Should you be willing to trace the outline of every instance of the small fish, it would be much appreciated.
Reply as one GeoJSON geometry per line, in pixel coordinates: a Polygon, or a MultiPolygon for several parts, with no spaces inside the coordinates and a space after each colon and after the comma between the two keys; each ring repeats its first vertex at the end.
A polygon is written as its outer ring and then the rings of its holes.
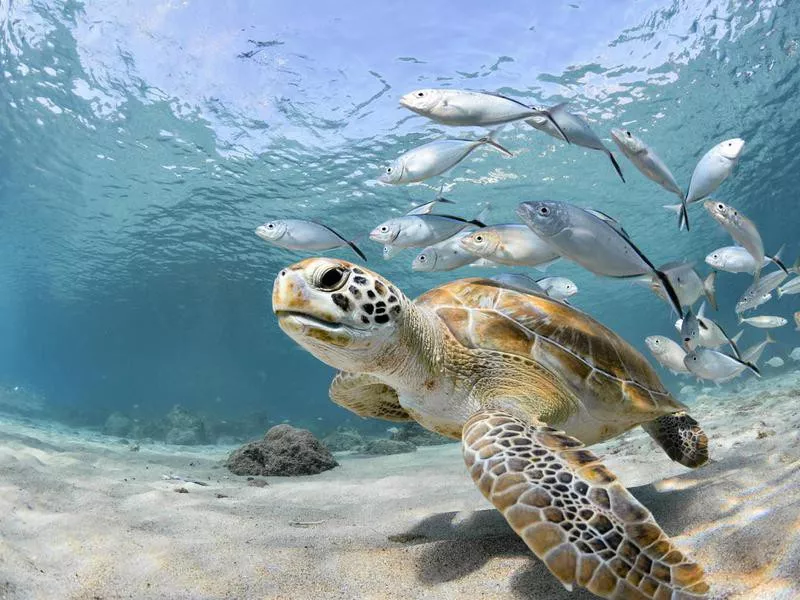
{"type": "Polygon", "coordinates": [[[739,353],[735,338],[730,338],[718,324],[705,316],[705,304],[702,304],[697,316],[692,316],[689,310],[685,319],[678,319],[675,324],[676,329],[681,333],[682,342],[687,350],[692,350],[698,346],[716,348],[727,343],[738,357],[739,353]]]}
{"type": "Polygon", "coordinates": [[[687,370],[699,378],[721,383],[734,378],[748,369],[760,377],[760,372],[756,366],[743,361],[738,358],[707,348],[698,348],[685,356],[684,361],[687,370]]]}
{"type": "MultiPolygon", "coordinates": [[[[780,270],[777,270],[762,277],[750,285],[743,294],[735,306],[735,312],[739,313],[756,308],[771,298],[771,292],[777,288],[785,280],[788,274],[780,270]]],[[[780,289],[778,293],[780,296],[780,289]]]]}
{"type": "Polygon", "coordinates": [[[563,301],[579,292],[578,287],[572,280],[564,277],[546,277],[535,281],[539,286],[544,289],[548,296],[557,300],[563,301]]]}
{"type": "Polygon", "coordinates": [[[517,209],[517,214],[522,221],[563,257],[576,263],[595,274],[618,278],[640,278],[645,275],[658,277],[664,287],[671,304],[682,319],[683,311],[680,300],[667,275],[657,270],[652,263],[633,242],[616,221],[595,211],[589,211],[568,203],[552,201],[522,202],[517,209]]]}
{"type": "MultiPolygon", "coordinates": [[[[416,215],[430,214],[435,206],[440,203],[454,204],[454,202],[439,195],[438,197],[431,201],[418,206],[414,207],[404,214],[405,216],[416,215]]],[[[389,260],[399,253],[403,248],[397,248],[390,245],[385,245],[383,248],[382,255],[384,260],[389,260]]]]}
{"type": "Polygon", "coordinates": [[[377,180],[383,183],[397,185],[422,181],[441,174],[454,167],[467,157],[472,151],[485,144],[495,148],[508,156],[514,155],[495,140],[493,134],[476,140],[460,139],[443,139],[430,142],[406,152],[392,162],[377,180]]]}
{"type": "Polygon", "coordinates": [[[764,328],[764,329],[780,327],[785,325],[789,322],[785,318],[777,316],[771,316],[762,315],[746,318],[739,316],[739,323],[745,323],[758,328],[764,328]]]}
{"type": "Polygon", "coordinates": [[[767,365],[774,368],[778,368],[784,366],[785,363],[784,360],[779,357],[773,357],[768,360],[764,363],[767,365]]]}
{"type": "Polygon", "coordinates": [[[777,290],[777,294],[779,298],[787,294],[800,294],[800,277],[795,277],[795,278],[784,284],[780,286],[777,290]]]}
{"type": "MultiPolygon", "coordinates": [[[[714,270],[703,280],[694,268],[694,263],[680,262],[670,262],[659,267],[659,270],[667,276],[679,298],[683,306],[692,306],[704,294],[715,311],[718,307],[715,294],[716,282],[716,273],[714,270]]],[[[663,299],[669,300],[658,277],[651,277],[649,281],[652,290],[663,299]]]]}
{"type": "Polygon", "coordinates": [[[460,240],[471,232],[459,232],[451,238],[427,247],[415,257],[412,263],[412,270],[418,272],[440,272],[449,271],[475,262],[479,258],[467,250],[460,244],[460,240]]]}
{"type": "Polygon", "coordinates": [[[548,118],[554,128],[559,129],[559,125],[552,118],[546,109],[530,107],[518,101],[497,93],[437,88],[439,89],[419,89],[404,95],[400,100],[401,106],[441,124],[453,126],[494,126],[532,117],[548,118]]]}
{"type": "Polygon", "coordinates": [[[773,257],[765,256],[763,261],[758,269],[755,260],[748,250],[740,246],[726,246],[718,249],[708,254],[705,258],[705,262],[714,269],[732,273],[744,273],[755,274],[756,270],[765,268],[770,262],[780,264],[779,252],[773,257]]]}
{"type": "Polygon", "coordinates": [[[691,178],[684,205],[679,207],[679,226],[685,225],[689,228],[688,214],[685,210],[685,206],[700,201],[712,194],[733,171],[737,164],[745,143],[743,139],[733,138],[719,143],[706,153],[697,164],[691,178]]]}
{"type": "Polygon", "coordinates": [[[768,345],[776,341],[767,333],[766,339],[742,352],[742,361],[758,365],[757,364],[764,351],[768,345]]]}
{"type": "Polygon", "coordinates": [[[800,331],[800,311],[796,312],[795,312],[793,316],[797,331],[800,331]]]}
{"type": "Polygon", "coordinates": [[[684,363],[686,352],[680,345],[668,337],[662,336],[648,336],[645,340],[646,345],[653,356],[661,365],[670,371],[675,374],[684,374],[689,372],[684,363]]]}
{"type": "Polygon", "coordinates": [[[606,153],[620,178],[625,182],[622,171],[612,152],[606,147],[602,141],[592,130],[586,121],[581,117],[566,110],[567,103],[562,103],[547,109],[541,109],[544,114],[526,119],[525,123],[556,138],[578,146],[601,151],[606,153]]]}
{"type": "Polygon", "coordinates": [[[800,347],[795,347],[788,356],[795,362],[800,362],[800,347]]]}
{"type": "Polygon", "coordinates": [[[685,196],[670,170],[655,152],[643,141],[628,130],[613,128],[611,132],[611,137],[624,155],[634,164],[641,173],[667,190],[677,195],[681,201],[683,210],[685,213],[685,196]]]}
{"type": "Polygon", "coordinates": [[[389,219],[372,230],[368,237],[374,241],[399,248],[418,247],[426,247],[448,239],[470,225],[486,227],[482,220],[489,214],[487,206],[476,219],[468,220],[456,216],[435,214],[409,215],[389,219]]]}
{"type": "Polygon", "coordinates": [[[477,256],[501,264],[515,266],[537,266],[552,262],[559,257],[558,253],[527,226],[520,224],[502,224],[479,229],[464,237],[459,241],[463,248],[477,256]]]}
{"type": "Polygon", "coordinates": [[[510,288],[514,288],[525,293],[532,293],[536,294],[547,295],[546,290],[539,285],[534,279],[527,275],[514,273],[502,273],[492,277],[490,279],[498,282],[510,288]]]}
{"type": "Polygon", "coordinates": [[[287,249],[296,250],[323,251],[348,246],[362,259],[366,261],[366,257],[353,241],[347,239],[331,228],[316,222],[308,220],[290,219],[283,219],[268,222],[258,227],[254,232],[263,240],[273,245],[287,249]]]}
{"type": "MultiPolygon", "coordinates": [[[[709,214],[731,235],[733,239],[746,249],[751,255],[755,262],[754,279],[759,280],[761,269],[764,262],[765,254],[762,239],[754,223],[736,209],[716,200],[707,200],[703,204],[709,214]]],[[[789,273],[784,264],[778,259],[776,263],[784,272],[789,273]]]]}

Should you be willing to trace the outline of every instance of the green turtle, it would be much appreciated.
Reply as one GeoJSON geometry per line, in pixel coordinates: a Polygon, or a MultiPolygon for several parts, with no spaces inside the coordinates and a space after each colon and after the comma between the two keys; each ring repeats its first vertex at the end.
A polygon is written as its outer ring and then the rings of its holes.
{"type": "Polygon", "coordinates": [[[310,258],[280,271],[273,288],[273,309],[284,332],[320,360],[340,370],[330,386],[330,399],[360,415],[396,421],[414,420],[429,429],[461,441],[466,466],[478,488],[565,587],[583,586],[601,598],[651,599],[706,598],[709,589],[702,568],[678,551],[648,512],[586,446],[607,440],[640,424],[672,459],[693,468],[707,461],[707,438],[698,424],[666,390],[645,358],[623,339],[581,311],[540,294],[489,279],[472,278],[449,282],[411,301],[386,279],[358,265],[331,258],[310,258]]]}

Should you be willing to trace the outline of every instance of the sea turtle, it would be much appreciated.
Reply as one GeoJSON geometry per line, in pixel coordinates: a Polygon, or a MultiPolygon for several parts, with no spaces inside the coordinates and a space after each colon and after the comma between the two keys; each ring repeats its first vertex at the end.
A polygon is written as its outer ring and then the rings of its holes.
{"type": "Polygon", "coordinates": [[[701,568],[676,549],[651,515],[585,445],[595,444],[641,425],[672,459],[693,468],[707,461],[707,437],[681,404],[670,395],[644,357],[621,338],[583,312],[543,295],[490,279],[472,278],[450,282],[411,301],[382,276],[346,261],[330,258],[310,258],[279,271],[273,290],[273,309],[283,331],[320,360],[340,370],[330,386],[331,400],[362,416],[398,421],[414,420],[429,429],[461,441],[464,459],[475,484],[565,587],[583,586],[603,599],[650,599],[705,598],[709,589],[701,568]]]}

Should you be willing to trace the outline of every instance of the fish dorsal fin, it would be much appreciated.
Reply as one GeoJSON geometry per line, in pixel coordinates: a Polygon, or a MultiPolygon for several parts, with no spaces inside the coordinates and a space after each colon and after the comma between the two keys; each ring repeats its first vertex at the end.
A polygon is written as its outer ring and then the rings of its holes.
{"type": "Polygon", "coordinates": [[[590,208],[586,208],[585,211],[599,219],[603,221],[612,227],[619,233],[629,240],[630,240],[630,236],[624,229],[618,221],[604,212],[594,209],[590,208]]]}
{"type": "Polygon", "coordinates": [[[704,318],[705,316],[706,303],[707,302],[703,301],[699,310],[698,315],[698,320],[704,318]]]}
{"type": "Polygon", "coordinates": [[[367,261],[367,257],[353,241],[346,238],[339,233],[331,227],[324,224],[316,221],[311,220],[309,221],[327,230],[332,233],[350,247],[362,260],[367,261]]]}
{"type": "Polygon", "coordinates": [[[480,93],[499,98],[512,102],[518,105],[527,109],[534,110],[539,110],[520,101],[505,95],[501,93],[487,90],[480,90],[480,93]]]}

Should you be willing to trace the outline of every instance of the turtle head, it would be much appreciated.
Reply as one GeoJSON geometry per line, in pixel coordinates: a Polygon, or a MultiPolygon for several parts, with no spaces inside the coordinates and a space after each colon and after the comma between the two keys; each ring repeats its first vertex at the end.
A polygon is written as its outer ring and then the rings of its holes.
{"type": "Polygon", "coordinates": [[[364,268],[342,260],[326,258],[311,258],[292,265],[280,271],[273,286],[273,311],[278,319],[281,329],[300,345],[326,364],[346,371],[368,371],[395,342],[398,336],[398,319],[408,307],[408,301],[394,286],[380,276],[364,268]]]}

